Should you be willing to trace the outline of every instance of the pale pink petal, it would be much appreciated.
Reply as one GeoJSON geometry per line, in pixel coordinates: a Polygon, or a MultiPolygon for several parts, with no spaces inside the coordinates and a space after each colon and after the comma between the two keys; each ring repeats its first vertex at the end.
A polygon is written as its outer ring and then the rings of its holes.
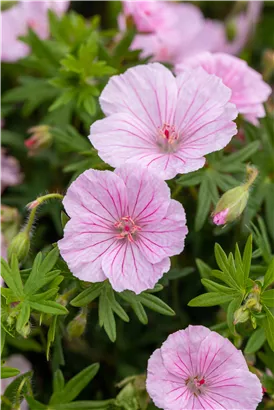
{"type": "Polygon", "coordinates": [[[155,132],[153,133],[147,128],[145,124],[132,115],[127,113],[117,113],[96,122],[91,125],[89,139],[98,151],[99,156],[106,162],[115,167],[123,164],[127,161],[141,154],[148,153],[154,153],[155,149],[155,132]]]}
{"type": "Polygon", "coordinates": [[[149,394],[153,399],[156,406],[163,409],[163,403],[165,403],[167,394],[172,394],[172,390],[175,394],[179,395],[183,388],[184,391],[185,384],[180,377],[175,376],[167,371],[162,360],[161,349],[157,349],[151,356],[148,362],[147,378],[146,383],[146,388],[149,394]]]}
{"type": "Polygon", "coordinates": [[[175,375],[180,376],[186,380],[187,380],[189,376],[196,376],[198,364],[197,363],[198,350],[202,343],[210,333],[210,330],[202,326],[189,326],[186,330],[182,330],[171,334],[163,344],[161,348],[162,355],[165,367],[171,373],[175,375]]]}
{"type": "Polygon", "coordinates": [[[235,369],[239,369],[248,370],[246,362],[243,355],[241,351],[237,350],[233,344],[229,340],[224,338],[216,332],[211,332],[201,345],[199,349],[197,358],[198,366],[198,371],[205,379],[207,383],[212,383],[212,381],[222,373],[234,371],[235,369]]]}
{"type": "Polygon", "coordinates": [[[232,93],[231,95],[230,102],[236,105],[238,111],[248,119],[250,115],[254,118],[258,117],[259,118],[265,116],[264,108],[262,103],[266,101],[271,93],[271,87],[263,81],[262,76],[254,70],[248,66],[246,62],[236,57],[231,56],[227,54],[221,53],[209,54],[211,53],[202,53],[186,60],[177,66],[176,72],[186,71],[187,67],[201,67],[209,73],[218,76],[228,88],[230,88],[232,93]]]}
{"type": "Polygon", "coordinates": [[[257,376],[249,371],[240,369],[234,369],[215,378],[214,383],[207,388],[207,397],[216,407],[216,402],[221,404],[227,410],[234,409],[238,409],[240,410],[245,409],[256,410],[254,403],[259,403],[262,399],[262,386],[257,376]]]}
{"type": "Polygon", "coordinates": [[[129,69],[122,75],[112,77],[103,91],[100,98],[100,102],[102,109],[106,115],[122,112],[126,112],[131,114],[135,117],[153,132],[164,123],[169,121],[173,116],[176,104],[177,89],[175,79],[170,71],[166,68],[158,63],[142,65],[129,69]]]}
{"type": "Polygon", "coordinates": [[[103,255],[113,246],[117,236],[114,230],[106,226],[101,219],[95,217],[83,220],[78,217],[71,219],[66,225],[64,231],[64,238],[57,243],[62,256],[66,261],[70,269],[76,277],[82,280],[93,282],[103,281],[107,278],[102,271],[101,262],[103,255]]]}
{"type": "Polygon", "coordinates": [[[114,172],[123,180],[127,189],[128,203],[127,213],[135,221],[137,225],[144,225],[155,221],[159,221],[166,216],[169,205],[170,195],[170,190],[166,183],[156,175],[149,172],[146,169],[135,164],[128,164],[118,169],[114,172]]]}
{"type": "Polygon", "coordinates": [[[140,250],[137,243],[133,243],[129,241],[116,241],[115,245],[109,251],[104,254],[102,261],[102,267],[105,274],[108,278],[114,290],[120,292],[126,289],[131,290],[138,294],[147,289],[152,289],[165,272],[169,270],[170,266],[170,262],[169,258],[165,258],[161,262],[154,264],[149,263],[140,250]]]}
{"type": "Polygon", "coordinates": [[[166,216],[160,223],[158,222],[150,223],[142,228],[138,234],[138,239],[137,241],[139,248],[150,263],[156,263],[169,256],[180,254],[184,248],[184,240],[188,230],[186,226],[186,218],[184,209],[180,203],[174,200],[171,200],[166,216]]]}
{"type": "Polygon", "coordinates": [[[125,216],[127,204],[127,197],[125,183],[116,175],[108,170],[103,172],[91,169],[86,171],[77,178],[71,185],[68,190],[63,202],[65,209],[70,217],[76,217],[81,215],[81,219],[83,220],[88,216],[95,216],[101,219],[102,223],[114,225],[113,224],[122,217],[125,216]]]}

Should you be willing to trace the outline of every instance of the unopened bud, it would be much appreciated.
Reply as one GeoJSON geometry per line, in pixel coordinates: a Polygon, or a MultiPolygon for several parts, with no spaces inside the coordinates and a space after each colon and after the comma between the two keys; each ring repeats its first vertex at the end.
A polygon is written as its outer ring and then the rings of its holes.
{"type": "Polygon", "coordinates": [[[50,132],[50,127],[47,125],[38,125],[40,126],[35,126],[30,128],[28,131],[31,135],[24,143],[28,149],[30,157],[35,155],[44,149],[49,147],[51,145],[52,141],[52,136],[50,132]]]}
{"type": "Polygon", "coordinates": [[[80,313],[68,324],[67,328],[67,332],[70,339],[80,337],[84,332],[86,327],[87,319],[87,309],[85,308],[80,311],[80,313]]]}
{"type": "Polygon", "coordinates": [[[258,173],[257,169],[248,165],[247,168],[247,182],[242,185],[229,190],[225,193],[222,196],[218,202],[212,216],[213,216],[213,222],[217,225],[224,225],[237,219],[241,215],[245,208],[247,204],[249,196],[249,189],[252,184],[256,178],[258,173]]]}
{"type": "Polygon", "coordinates": [[[234,319],[233,324],[235,325],[239,323],[243,323],[249,320],[250,314],[249,309],[248,311],[245,307],[241,307],[235,311],[234,315],[234,319]]]}
{"type": "Polygon", "coordinates": [[[20,334],[25,338],[27,338],[29,335],[31,331],[31,327],[29,321],[24,327],[23,326],[21,330],[20,328],[20,334]]]}
{"type": "Polygon", "coordinates": [[[16,235],[11,242],[11,243],[8,248],[8,260],[10,261],[13,254],[17,257],[18,261],[21,262],[26,258],[29,252],[30,246],[30,240],[29,235],[27,232],[23,231],[16,235]]]}

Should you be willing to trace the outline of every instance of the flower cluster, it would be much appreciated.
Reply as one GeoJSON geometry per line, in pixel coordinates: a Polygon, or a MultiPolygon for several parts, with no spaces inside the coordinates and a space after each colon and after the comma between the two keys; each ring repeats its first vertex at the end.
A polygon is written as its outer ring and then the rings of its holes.
{"type": "Polygon", "coordinates": [[[57,15],[63,14],[67,9],[69,5],[69,1],[62,0],[64,1],[19,1],[17,4],[1,13],[2,27],[2,45],[1,60],[7,62],[14,62],[21,58],[26,57],[29,53],[29,47],[18,38],[27,35],[29,27],[40,37],[44,39],[48,37],[49,33],[47,13],[49,9],[53,10],[57,15]]]}
{"type": "Polygon", "coordinates": [[[262,6],[262,2],[258,1],[249,2],[247,9],[229,20],[226,24],[217,20],[206,19],[199,8],[191,4],[152,0],[153,1],[123,1],[123,11],[118,18],[118,24],[121,31],[125,31],[128,19],[132,19],[138,32],[131,45],[132,50],[142,49],[142,57],[151,57],[155,61],[166,62],[174,64],[186,58],[194,55],[203,51],[208,51],[215,52],[220,51],[232,54],[238,54],[246,43],[255,25],[259,18],[262,6]],[[228,27],[233,33],[232,39],[227,39],[227,33],[228,27]]]}

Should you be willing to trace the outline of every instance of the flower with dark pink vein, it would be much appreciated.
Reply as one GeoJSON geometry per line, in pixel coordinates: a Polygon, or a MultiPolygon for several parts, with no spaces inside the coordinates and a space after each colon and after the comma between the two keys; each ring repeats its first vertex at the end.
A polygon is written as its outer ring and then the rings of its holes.
{"type": "Polygon", "coordinates": [[[194,69],[183,73],[175,78],[169,69],[158,63],[154,63],[128,69],[124,74],[112,77],[102,93],[100,99],[100,103],[103,111],[107,117],[92,124],[89,138],[103,160],[114,167],[127,163],[134,163],[138,166],[145,166],[164,179],[171,179],[179,173],[184,174],[198,169],[204,166],[206,154],[222,149],[228,144],[237,130],[236,125],[233,121],[237,115],[235,105],[229,102],[231,95],[231,90],[223,84],[222,80],[215,76],[207,73],[201,68],[194,69]]]}
{"type": "Polygon", "coordinates": [[[128,289],[138,293],[153,287],[157,282],[170,267],[169,257],[181,253],[184,248],[184,242],[187,232],[185,213],[182,204],[170,198],[170,190],[165,182],[160,178],[146,169],[132,164],[127,164],[113,172],[107,171],[87,170],[72,183],[63,201],[66,211],[71,219],[65,226],[64,237],[58,243],[61,254],[73,274],[81,280],[92,282],[99,282],[109,279],[112,286],[116,291],[122,291],[128,289]]]}
{"type": "Polygon", "coordinates": [[[154,352],[148,362],[147,383],[147,391],[158,408],[166,410],[241,410],[255,410],[262,399],[262,386],[257,376],[250,372],[243,355],[229,340],[203,326],[191,326],[171,334],[161,347],[154,352]]]}

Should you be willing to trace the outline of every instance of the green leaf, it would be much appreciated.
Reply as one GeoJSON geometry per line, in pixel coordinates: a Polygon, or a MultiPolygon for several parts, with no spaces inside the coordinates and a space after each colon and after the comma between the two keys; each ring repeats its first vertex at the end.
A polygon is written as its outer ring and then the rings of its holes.
{"type": "Polygon", "coordinates": [[[58,287],[54,287],[44,292],[37,294],[31,296],[31,300],[35,302],[42,300],[47,300],[52,298],[55,297],[59,289],[58,287]]]}
{"type": "Polygon", "coordinates": [[[3,379],[18,376],[16,375],[20,374],[20,370],[16,369],[17,368],[5,367],[1,367],[1,379],[3,379]]]}
{"type": "Polygon", "coordinates": [[[227,322],[229,329],[230,330],[232,334],[236,334],[235,330],[234,319],[234,314],[235,312],[241,305],[243,298],[242,296],[238,296],[229,303],[227,311],[227,322]]]}
{"type": "Polygon", "coordinates": [[[127,314],[120,304],[116,301],[113,290],[110,285],[106,292],[107,297],[109,301],[111,308],[123,321],[128,322],[129,322],[129,318],[127,314]]]}
{"type": "Polygon", "coordinates": [[[213,292],[216,292],[221,294],[225,294],[234,295],[238,293],[239,292],[235,292],[235,290],[217,283],[211,280],[207,279],[201,279],[202,284],[209,290],[213,292]]]}
{"type": "Polygon", "coordinates": [[[273,289],[263,292],[263,293],[260,300],[262,304],[263,304],[269,307],[274,307],[274,289],[273,289]]]}
{"type": "Polygon", "coordinates": [[[259,147],[260,147],[260,142],[258,141],[254,141],[243,148],[229,155],[224,157],[222,160],[222,169],[227,172],[230,172],[229,168],[233,163],[240,162],[244,162],[257,152],[259,147]]]}
{"type": "Polygon", "coordinates": [[[266,307],[264,307],[264,309],[266,313],[266,317],[263,322],[263,326],[265,331],[266,338],[271,349],[274,351],[274,317],[271,311],[266,307]]]}
{"type": "Polygon", "coordinates": [[[33,373],[32,371],[19,375],[15,380],[14,380],[9,383],[4,392],[2,392],[6,399],[8,399],[11,404],[12,402],[12,408],[4,406],[4,400],[2,403],[1,410],[3,405],[3,410],[8,408],[10,410],[17,408],[16,404],[18,404],[18,399],[21,401],[25,395],[25,394],[29,393],[33,373]],[[20,394],[18,394],[18,391],[20,387],[20,394]]]}
{"type": "Polygon", "coordinates": [[[116,339],[116,324],[113,312],[109,301],[106,294],[106,291],[105,291],[101,293],[99,300],[99,323],[100,327],[104,327],[105,330],[108,336],[113,343],[116,339]]]}
{"type": "Polygon", "coordinates": [[[40,277],[39,270],[40,266],[42,262],[42,254],[40,251],[36,256],[34,261],[33,264],[31,272],[25,284],[24,289],[25,294],[28,295],[34,294],[40,287],[39,282],[40,282],[42,278],[40,277]]]}
{"type": "Polygon", "coordinates": [[[94,378],[98,371],[100,366],[96,363],[89,366],[84,369],[70,380],[65,386],[65,387],[62,391],[58,393],[53,395],[50,404],[68,403],[74,400],[80,393],[90,382],[94,378]]]}
{"type": "Polygon", "coordinates": [[[28,322],[30,317],[30,308],[29,304],[22,302],[20,305],[20,309],[18,317],[16,323],[16,329],[18,333],[21,333],[21,331],[25,326],[28,322]]]}
{"type": "Polygon", "coordinates": [[[265,208],[266,220],[269,232],[273,239],[274,239],[274,219],[273,215],[274,205],[274,183],[269,183],[266,190],[265,201],[265,208]]]}
{"type": "Polygon", "coordinates": [[[246,354],[253,354],[260,350],[266,340],[265,332],[263,328],[258,328],[253,332],[246,345],[244,352],[246,354]]]}
{"type": "Polygon", "coordinates": [[[52,343],[54,342],[55,338],[56,331],[57,325],[57,316],[54,316],[52,319],[48,332],[47,339],[46,356],[48,361],[49,360],[50,348],[52,343]]]}
{"type": "Polygon", "coordinates": [[[252,252],[252,235],[250,235],[246,243],[243,255],[243,261],[244,279],[244,285],[245,285],[249,276],[251,266],[252,252]]]}
{"type": "Polygon", "coordinates": [[[3,350],[5,345],[6,337],[6,332],[3,330],[2,329],[1,336],[1,358],[2,356],[3,350]]]}
{"type": "Polygon", "coordinates": [[[210,210],[210,206],[212,201],[211,195],[209,195],[209,191],[210,187],[209,180],[208,178],[204,178],[200,186],[198,197],[198,206],[195,219],[195,231],[199,231],[203,226],[208,215],[210,210]]]}
{"type": "Polygon", "coordinates": [[[54,393],[58,393],[62,391],[64,389],[65,383],[64,377],[62,372],[59,368],[54,374],[53,379],[53,389],[54,393]]]}
{"type": "Polygon", "coordinates": [[[50,410],[101,410],[103,409],[110,410],[114,404],[114,400],[110,399],[111,400],[99,401],[75,401],[71,403],[57,404],[52,405],[50,406],[50,410]]]}
{"type": "Polygon", "coordinates": [[[143,309],[143,305],[138,301],[137,296],[133,292],[129,291],[125,291],[118,294],[123,299],[130,304],[134,312],[141,323],[145,325],[148,323],[148,318],[144,308],[143,309]]]}
{"type": "MultiPolygon", "coordinates": [[[[229,261],[225,253],[221,247],[218,243],[215,243],[214,251],[217,264],[227,278],[231,284],[231,286],[235,288],[236,289],[242,289],[238,286],[236,278],[235,280],[235,274],[233,274],[233,270],[231,270],[232,265],[231,262],[233,261],[229,261]]],[[[231,257],[233,258],[232,254],[231,257]]]]}
{"type": "Polygon", "coordinates": [[[45,313],[55,315],[61,315],[68,314],[68,310],[65,307],[58,303],[54,301],[41,301],[37,302],[32,300],[33,299],[29,299],[29,305],[30,305],[32,309],[45,313]]]}
{"type": "Polygon", "coordinates": [[[212,270],[209,265],[208,265],[200,259],[197,258],[196,261],[197,266],[201,277],[204,278],[209,278],[211,276],[211,272],[212,270]]]}
{"type": "Polygon", "coordinates": [[[274,283],[274,258],[273,258],[268,268],[264,278],[263,290],[274,283]]]}
{"type": "Polygon", "coordinates": [[[176,183],[185,187],[194,186],[201,183],[202,181],[204,176],[204,172],[202,171],[196,171],[194,172],[193,172],[183,175],[177,179],[176,178],[176,183]]]}
{"type": "Polygon", "coordinates": [[[18,263],[16,256],[13,253],[11,262],[11,266],[10,268],[8,264],[2,257],[1,260],[1,275],[4,280],[8,286],[14,293],[19,299],[23,296],[23,285],[22,280],[20,274],[18,263]]]}
{"type": "Polygon", "coordinates": [[[30,396],[26,396],[26,399],[28,404],[30,408],[30,410],[45,410],[49,407],[39,402],[32,397],[30,396]]]}
{"type": "Polygon", "coordinates": [[[104,282],[98,282],[100,283],[95,283],[90,285],[90,287],[86,289],[74,298],[70,303],[72,306],[79,307],[86,306],[99,296],[101,292],[104,287],[104,282]]]}
{"type": "Polygon", "coordinates": [[[39,274],[41,275],[45,275],[53,269],[58,260],[59,256],[59,250],[57,246],[56,246],[48,253],[42,262],[39,269],[39,274]]]}
{"type": "Polygon", "coordinates": [[[233,295],[222,295],[218,293],[214,292],[211,292],[197,296],[188,303],[188,306],[195,307],[206,307],[218,305],[229,302],[233,299],[233,295]]]}
{"type": "Polygon", "coordinates": [[[152,310],[164,315],[170,316],[174,316],[175,312],[164,302],[160,299],[154,295],[143,292],[144,293],[139,294],[137,298],[142,304],[146,306],[152,310]]]}

